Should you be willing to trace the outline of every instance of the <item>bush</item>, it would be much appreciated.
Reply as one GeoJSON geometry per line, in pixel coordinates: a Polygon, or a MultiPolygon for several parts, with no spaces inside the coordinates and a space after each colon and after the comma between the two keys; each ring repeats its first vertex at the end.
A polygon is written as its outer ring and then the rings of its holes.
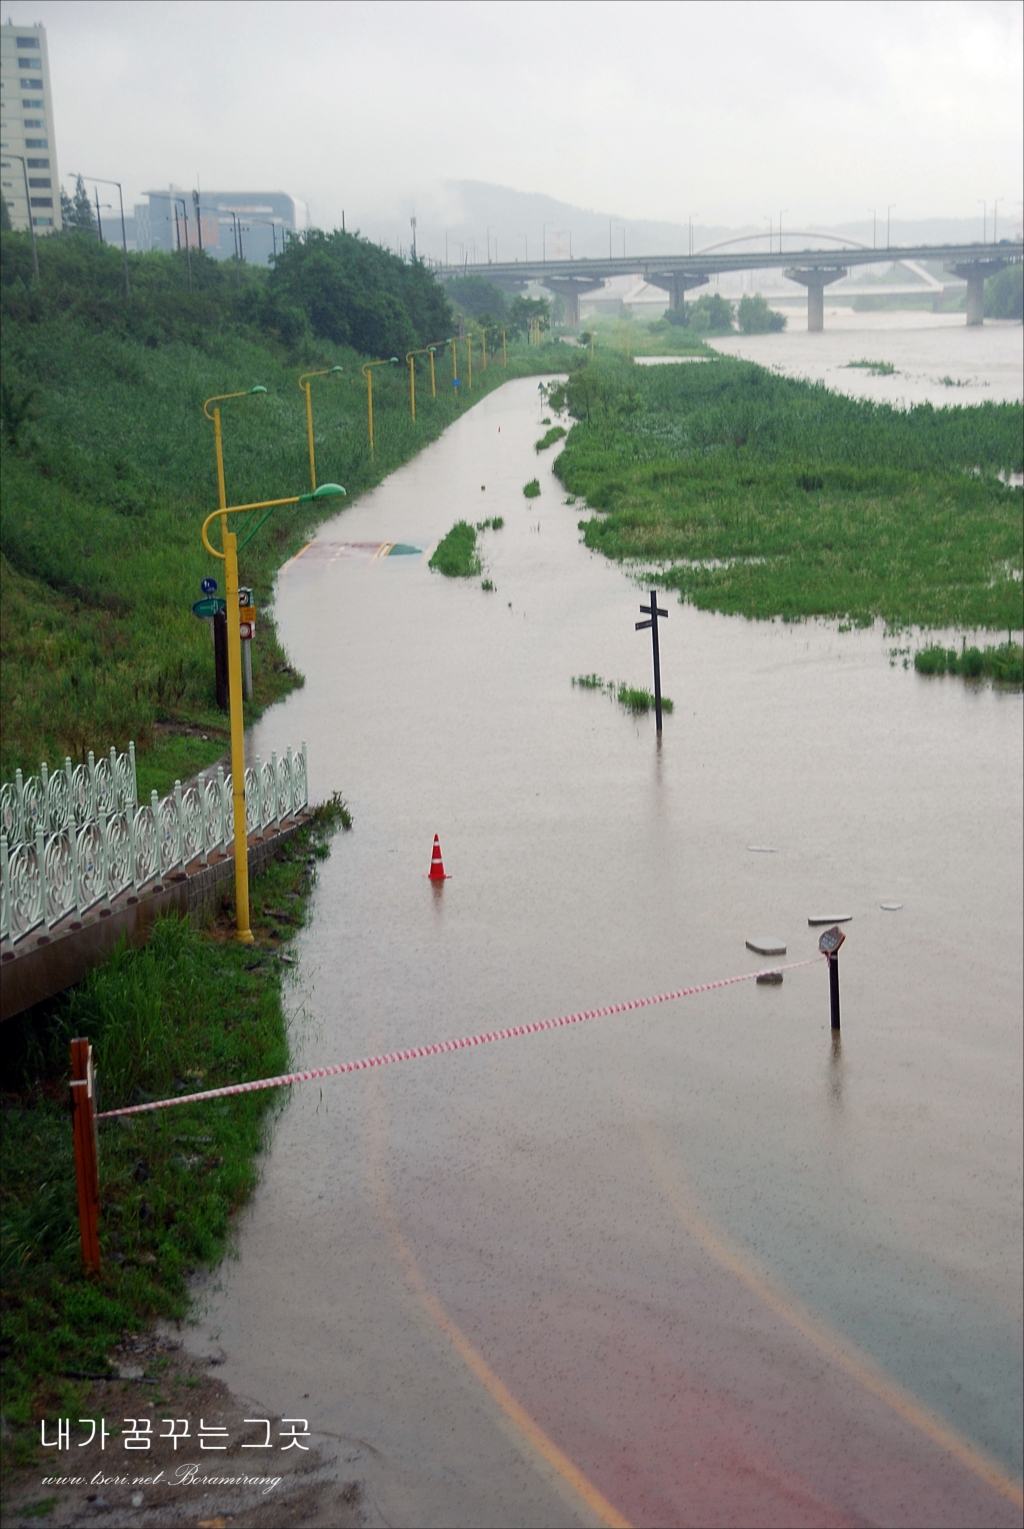
{"type": "Polygon", "coordinates": [[[985,282],[984,293],[984,315],[988,317],[1021,321],[1024,317],[1024,266],[1016,262],[985,282]]]}
{"type": "Polygon", "coordinates": [[[720,334],[732,332],[733,327],[733,311],[732,304],[718,293],[712,295],[704,293],[687,311],[687,325],[692,332],[699,334],[720,334]]]}
{"type": "Polygon", "coordinates": [[[786,316],[771,309],[763,295],[745,295],[740,299],[737,310],[737,320],[740,331],[745,334],[755,334],[780,331],[786,327],[786,316]]]}

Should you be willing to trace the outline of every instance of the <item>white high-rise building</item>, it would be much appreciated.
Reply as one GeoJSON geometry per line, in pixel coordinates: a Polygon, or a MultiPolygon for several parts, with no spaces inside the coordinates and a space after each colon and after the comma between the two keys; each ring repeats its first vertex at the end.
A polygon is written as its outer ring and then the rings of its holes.
{"type": "Polygon", "coordinates": [[[60,186],[57,164],[53,108],[45,30],[42,25],[16,26],[9,23],[0,27],[0,186],[15,229],[27,230],[30,216],[36,233],[41,235],[61,229],[60,186]]]}

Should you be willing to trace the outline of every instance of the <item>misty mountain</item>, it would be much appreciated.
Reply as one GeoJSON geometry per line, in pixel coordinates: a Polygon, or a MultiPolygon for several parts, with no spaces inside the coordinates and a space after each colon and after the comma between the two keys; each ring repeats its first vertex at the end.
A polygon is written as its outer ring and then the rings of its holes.
{"type": "MultiPolygon", "coordinates": [[[[410,219],[415,213],[417,252],[431,260],[455,262],[539,258],[544,251],[551,258],[639,254],[685,253],[691,248],[688,224],[621,217],[612,211],[588,210],[543,194],[522,192],[481,181],[447,181],[390,218],[365,220],[361,232],[398,250],[408,251],[412,238],[410,219]]],[[[973,218],[891,219],[891,244],[970,242],[982,239],[982,217],[973,218]]],[[[873,226],[871,216],[837,225],[792,220],[793,235],[801,230],[885,247],[886,227],[884,209],[873,226]]],[[[691,246],[695,252],[743,236],[762,236],[768,248],[769,219],[744,225],[722,225],[693,217],[691,246]]],[[[784,248],[814,246],[813,238],[797,239],[788,231],[789,219],[783,216],[784,248]]],[[[778,216],[772,219],[773,244],[777,248],[778,216]]],[[[986,236],[993,237],[990,219],[986,236]]],[[[349,217],[350,228],[359,220],[349,217]]]]}

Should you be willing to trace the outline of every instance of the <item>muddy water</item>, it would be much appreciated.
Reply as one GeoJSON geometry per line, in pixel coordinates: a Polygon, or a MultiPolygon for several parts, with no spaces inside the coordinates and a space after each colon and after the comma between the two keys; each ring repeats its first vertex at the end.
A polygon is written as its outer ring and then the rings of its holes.
{"type": "Polygon", "coordinates": [[[804,314],[789,309],[786,331],[762,336],[731,335],[710,340],[715,349],[813,381],[821,381],[832,390],[901,406],[930,402],[937,407],[1020,400],[1024,395],[1024,333],[1019,322],[987,320],[982,327],[967,327],[964,314],[934,314],[915,311],[856,313],[847,307],[826,308],[824,332],[808,333],[804,314]],[[892,374],[877,374],[855,363],[884,361],[894,368],[892,374]]]}
{"type": "Polygon", "coordinates": [[[725,620],[668,603],[661,636],[664,689],[676,702],[658,748],[651,719],[633,720],[603,695],[571,688],[582,672],[649,684],[649,635],[633,631],[642,591],[578,544],[577,517],[532,444],[542,431],[536,383],[516,382],[482,402],[414,462],[329,525],[278,581],[281,635],[308,682],[254,732],[253,753],[308,739],[313,797],[342,789],[356,819],[323,868],[293,992],[296,1054],[304,1065],[333,1061],[617,1001],[756,969],[745,938],[776,933],[796,961],[816,950],[809,915],[852,913],[842,954],[842,1045],[830,1038],[826,972],[816,963],[771,988],[748,983],[567,1030],[297,1089],[281,1118],[235,1262],[207,1295],[196,1342],[222,1344],[233,1388],[342,1440],[382,1519],[407,1523],[611,1522],[609,1507],[635,1523],[1013,1523],[1021,1434],[1021,697],[892,668],[884,635],[725,620]],[[425,552],[458,517],[506,519],[481,539],[493,592],[430,574],[425,552]],[[425,880],[436,830],[451,878],[438,888],[425,880]],[[528,502],[521,485],[537,473],[543,494],[528,502]]]}

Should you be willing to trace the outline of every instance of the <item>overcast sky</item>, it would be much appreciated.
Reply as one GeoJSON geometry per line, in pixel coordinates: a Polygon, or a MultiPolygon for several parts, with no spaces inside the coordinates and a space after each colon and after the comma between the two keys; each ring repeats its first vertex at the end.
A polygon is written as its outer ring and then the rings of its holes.
{"type": "Polygon", "coordinates": [[[130,202],[144,189],[164,185],[287,190],[308,202],[313,223],[367,227],[431,202],[445,179],[481,179],[626,217],[741,225],[785,208],[791,225],[846,222],[895,203],[898,217],[975,216],[998,196],[1007,228],[1021,223],[1024,6],[1002,0],[760,3],[582,3],[314,0],[175,0],[4,0],[0,16],[47,27],[61,173],[78,169],[123,180],[130,202]]]}

